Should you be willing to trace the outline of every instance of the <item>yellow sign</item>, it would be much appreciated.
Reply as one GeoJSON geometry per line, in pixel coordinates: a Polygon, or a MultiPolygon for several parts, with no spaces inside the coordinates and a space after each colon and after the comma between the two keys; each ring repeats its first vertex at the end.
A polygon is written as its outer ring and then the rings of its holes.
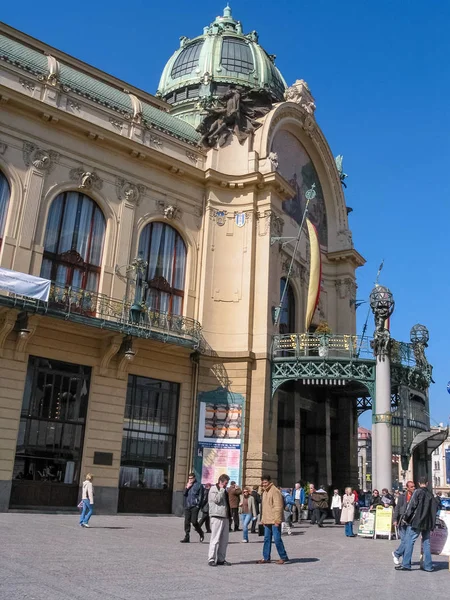
{"type": "Polygon", "coordinates": [[[371,474],[366,474],[366,481],[371,481],[371,474]]]}
{"type": "Polygon", "coordinates": [[[380,535],[391,536],[392,526],[392,521],[393,511],[392,507],[386,508],[382,506],[376,506],[375,532],[375,536],[380,535]]]}

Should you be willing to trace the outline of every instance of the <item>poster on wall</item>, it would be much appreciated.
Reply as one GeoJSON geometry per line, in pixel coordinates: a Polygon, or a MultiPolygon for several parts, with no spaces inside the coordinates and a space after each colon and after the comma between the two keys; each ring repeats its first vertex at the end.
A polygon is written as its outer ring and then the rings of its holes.
{"type": "Polygon", "coordinates": [[[229,475],[231,480],[240,482],[242,425],[243,419],[243,405],[244,399],[242,395],[233,393],[223,388],[199,394],[199,409],[197,453],[195,469],[203,484],[208,483],[215,483],[220,475],[225,473],[229,475]]]}

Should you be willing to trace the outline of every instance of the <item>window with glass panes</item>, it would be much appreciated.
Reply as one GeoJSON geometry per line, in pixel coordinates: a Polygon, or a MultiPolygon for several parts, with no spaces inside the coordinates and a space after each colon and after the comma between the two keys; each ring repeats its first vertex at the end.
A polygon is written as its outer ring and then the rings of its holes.
{"type": "Polygon", "coordinates": [[[179,384],[133,375],[129,375],[124,419],[122,449],[119,485],[123,487],[129,487],[159,489],[172,489],[175,457],[179,388],[179,384]]]}
{"type": "Polygon", "coordinates": [[[36,357],[30,357],[28,365],[17,443],[13,478],[37,481],[51,481],[70,484],[79,482],[85,425],[86,420],[91,368],[84,366],[36,357]]]}
{"type": "Polygon", "coordinates": [[[97,291],[100,277],[103,246],[106,224],[102,211],[92,199],[80,192],[70,191],[60,194],[53,202],[49,212],[45,236],[43,261],[40,276],[51,280],[63,286],[69,286],[93,292],[97,291]]]}
{"type": "Polygon", "coordinates": [[[172,227],[165,223],[157,222],[152,222],[143,229],[139,242],[139,255],[148,263],[145,276],[148,286],[146,297],[147,308],[175,314],[182,314],[183,306],[186,260],[186,247],[179,233],[172,227]]]}
{"type": "Polygon", "coordinates": [[[5,226],[8,211],[10,196],[10,187],[8,181],[3,173],[0,170],[0,249],[1,247],[4,234],[5,226]]]}

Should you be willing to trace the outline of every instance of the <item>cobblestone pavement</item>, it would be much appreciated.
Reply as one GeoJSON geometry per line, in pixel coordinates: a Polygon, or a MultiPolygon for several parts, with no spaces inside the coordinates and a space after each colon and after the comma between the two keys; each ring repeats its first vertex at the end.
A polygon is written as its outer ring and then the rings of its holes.
{"type": "MultiPolygon", "coordinates": [[[[391,553],[398,543],[393,541],[345,538],[342,526],[326,525],[322,529],[307,524],[295,527],[292,536],[282,536],[292,563],[284,565],[258,565],[254,562],[261,557],[262,541],[257,535],[250,535],[250,544],[241,544],[241,533],[231,533],[227,558],[233,565],[212,568],[207,565],[208,534],[202,545],[194,532],[191,544],[179,544],[183,535],[183,521],[175,517],[93,516],[90,530],[78,527],[77,516],[7,513],[0,515],[0,600],[89,600],[196,599],[226,597],[253,599],[265,597],[275,600],[307,595],[308,600],[332,598],[338,600],[393,598],[400,600],[426,594],[444,596],[449,592],[450,574],[446,557],[434,557],[436,572],[428,573],[419,570],[419,542],[415,547],[413,573],[394,571],[391,553]]],[[[272,558],[278,558],[275,549],[272,558]]]]}

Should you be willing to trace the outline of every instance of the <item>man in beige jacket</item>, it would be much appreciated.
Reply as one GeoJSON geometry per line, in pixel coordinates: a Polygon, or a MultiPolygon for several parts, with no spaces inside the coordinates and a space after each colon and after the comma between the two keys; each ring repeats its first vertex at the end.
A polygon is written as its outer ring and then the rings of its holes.
{"type": "Polygon", "coordinates": [[[276,563],[282,565],[289,561],[281,536],[281,524],[283,520],[284,502],[281,492],[273,485],[270,475],[264,475],[261,479],[261,486],[263,490],[262,497],[261,523],[264,527],[263,559],[258,561],[259,564],[271,563],[271,547],[273,538],[276,548],[280,558],[276,563]]]}

